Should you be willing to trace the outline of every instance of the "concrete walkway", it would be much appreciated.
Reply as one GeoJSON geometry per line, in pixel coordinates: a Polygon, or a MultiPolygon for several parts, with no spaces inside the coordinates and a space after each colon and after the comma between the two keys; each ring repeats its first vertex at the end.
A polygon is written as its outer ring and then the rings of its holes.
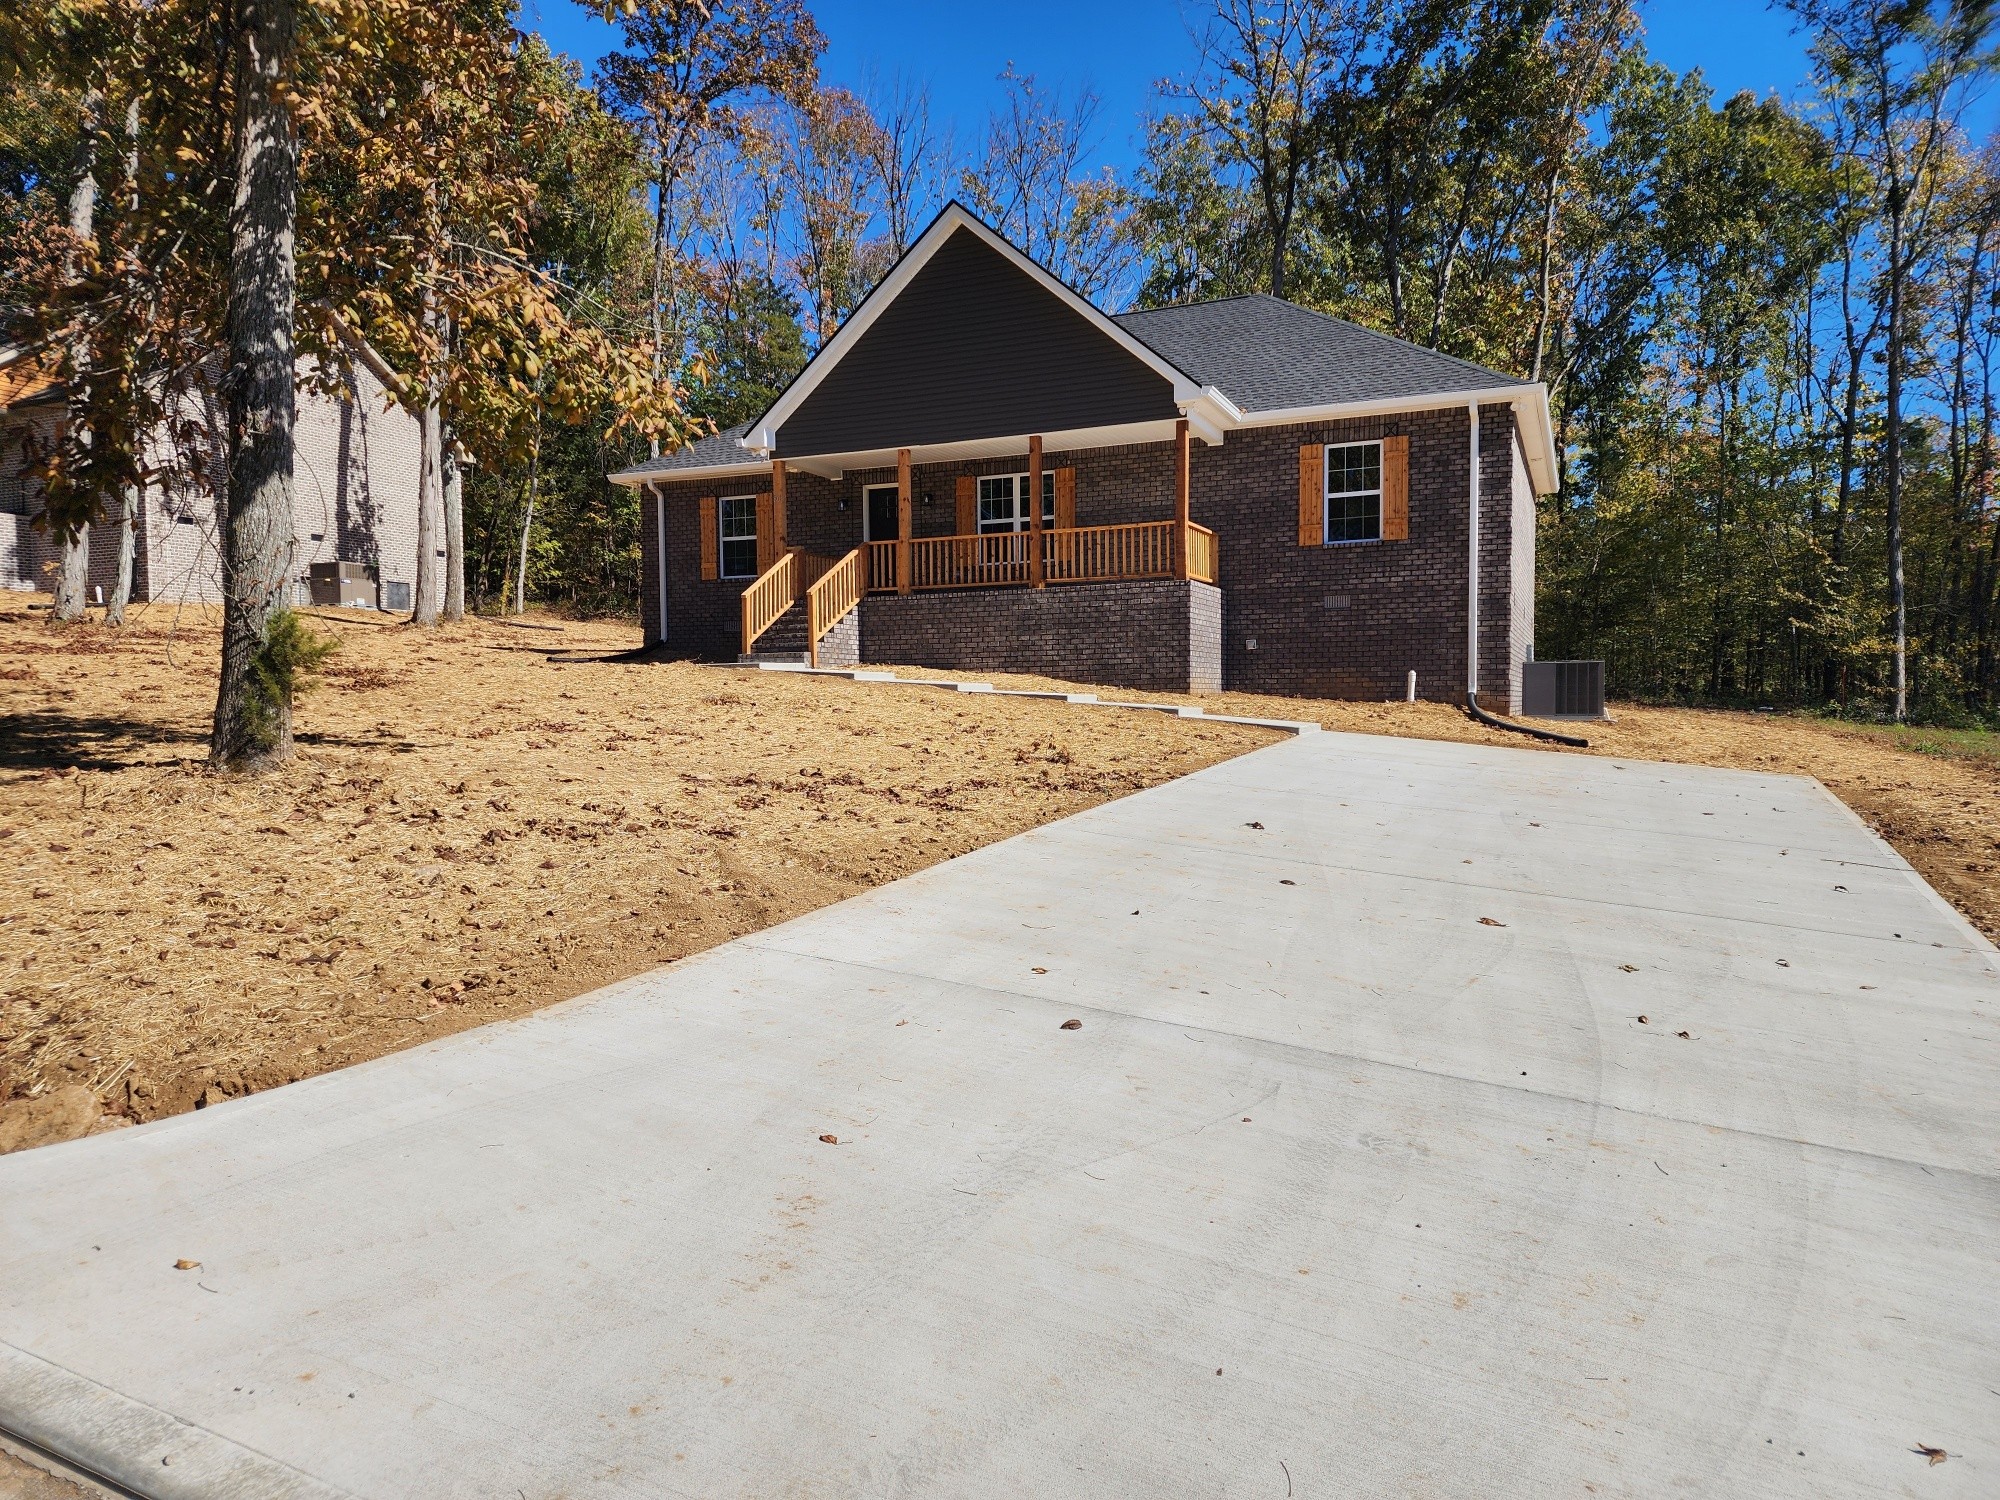
{"type": "Polygon", "coordinates": [[[1800,779],[1392,739],[1321,735],[1295,739],[989,849],[585,1000],[194,1115],[0,1160],[0,1426],[152,1497],[1013,1497],[1982,1496],[2000,1495],[2000,980],[1989,948],[1821,788],[1800,779]]]}

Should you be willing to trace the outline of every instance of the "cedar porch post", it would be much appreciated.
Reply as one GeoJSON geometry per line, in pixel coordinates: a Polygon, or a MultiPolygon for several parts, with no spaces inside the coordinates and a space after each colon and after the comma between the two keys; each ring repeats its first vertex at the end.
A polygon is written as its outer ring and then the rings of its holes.
{"type": "Polygon", "coordinates": [[[784,460],[775,457],[772,462],[772,519],[775,536],[775,554],[781,556],[788,550],[786,502],[786,465],[784,460]]]}
{"type": "Polygon", "coordinates": [[[1177,421],[1175,436],[1175,525],[1173,531],[1173,573],[1175,578],[1184,581],[1189,577],[1188,552],[1188,530],[1191,523],[1190,442],[1188,421],[1183,418],[1177,421]]]}
{"type": "Polygon", "coordinates": [[[897,590],[900,595],[911,592],[911,551],[912,521],[911,486],[911,460],[910,449],[900,449],[897,460],[898,512],[898,543],[896,557],[897,590]]]}
{"type": "Polygon", "coordinates": [[[1044,541],[1044,526],[1042,500],[1043,452],[1041,435],[1034,435],[1029,438],[1029,473],[1028,477],[1030,514],[1029,537],[1029,581],[1034,588],[1045,586],[1044,541]]]}

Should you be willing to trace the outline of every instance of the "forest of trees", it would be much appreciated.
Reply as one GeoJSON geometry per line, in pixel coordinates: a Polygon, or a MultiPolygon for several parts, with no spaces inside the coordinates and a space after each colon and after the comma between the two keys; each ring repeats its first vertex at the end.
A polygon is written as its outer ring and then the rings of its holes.
{"type": "Polygon", "coordinates": [[[757,415],[948,199],[958,197],[1084,293],[1117,310],[1264,290],[1550,386],[1563,476],[1540,513],[1538,655],[1606,657],[1614,694],[1727,704],[1833,705],[1850,713],[1971,722],[2000,712],[2000,526],[1994,507],[1994,352],[2000,325],[2000,160],[1981,122],[1995,34],[1991,0],[1784,0],[1813,60],[1793,97],[1725,97],[1650,58],[1634,0],[1209,0],[1190,10],[1186,68],[1161,82],[1130,174],[1091,168],[1114,123],[1088,86],[1047,81],[1068,59],[1021,57],[998,79],[1000,104],[970,137],[943,125],[920,78],[823,78],[824,39],[805,0],[641,0],[583,7],[614,22],[619,45],[588,73],[523,32],[505,0],[33,0],[0,22],[0,341],[38,341],[63,368],[87,417],[45,465],[55,520],[114,510],[141,473],[127,441],[239,333],[225,297],[253,224],[257,26],[292,27],[290,61],[263,129],[292,135],[298,349],[375,360],[426,428],[426,507],[452,554],[419,618],[538,602],[581,612],[629,612],[637,587],[637,506],[602,476],[651,450],[757,415]]]}

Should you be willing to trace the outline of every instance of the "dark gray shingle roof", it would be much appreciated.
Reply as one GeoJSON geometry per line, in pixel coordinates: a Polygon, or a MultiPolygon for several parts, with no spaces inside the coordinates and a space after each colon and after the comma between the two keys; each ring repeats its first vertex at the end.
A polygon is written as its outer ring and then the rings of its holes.
{"type": "Polygon", "coordinates": [[[636,474],[730,465],[756,465],[764,462],[736,443],[749,429],[749,423],[743,423],[702,438],[679,450],[639,463],[621,472],[636,474]]]}
{"type": "Polygon", "coordinates": [[[1454,392],[1529,383],[1261,293],[1203,303],[1122,314],[1115,321],[1191,377],[1216,388],[1246,412],[1454,392]]]}

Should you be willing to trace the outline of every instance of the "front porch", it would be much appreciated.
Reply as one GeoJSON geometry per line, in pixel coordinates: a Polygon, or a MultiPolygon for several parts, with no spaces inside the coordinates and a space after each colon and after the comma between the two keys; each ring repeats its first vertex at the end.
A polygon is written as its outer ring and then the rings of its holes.
{"type": "MultiPolygon", "coordinates": [[[[1177,422],[1173,446],[1174,516],[1167,519],[1089,526],[1074,525],[1074,495],[1053,495],[1053,525],[1041,505],[1026,504],[1026,521],[988,530],[970,490],[960,489],[957,534],[914,536],[911,449],[897,453],[894,540],[867,540],[839,557],[816,553],[787,542],[787,461],[774,459],[771,470],[769,563],[740,595],[740,655],[747,659],[763,653],[796,656],[819,666],[822,645],[869,596],[904,596],[975,590],[1043,590],[1053,585],[1120,585],[1157,581],[1214,586],[1219,576],[1219,548],[1214,532],[1191,521],[1188,422],[1177,422]]],[[[1024,493],[1045,495],[1042,443],[1035,437],[1028,445],[1024,493]]]]}

